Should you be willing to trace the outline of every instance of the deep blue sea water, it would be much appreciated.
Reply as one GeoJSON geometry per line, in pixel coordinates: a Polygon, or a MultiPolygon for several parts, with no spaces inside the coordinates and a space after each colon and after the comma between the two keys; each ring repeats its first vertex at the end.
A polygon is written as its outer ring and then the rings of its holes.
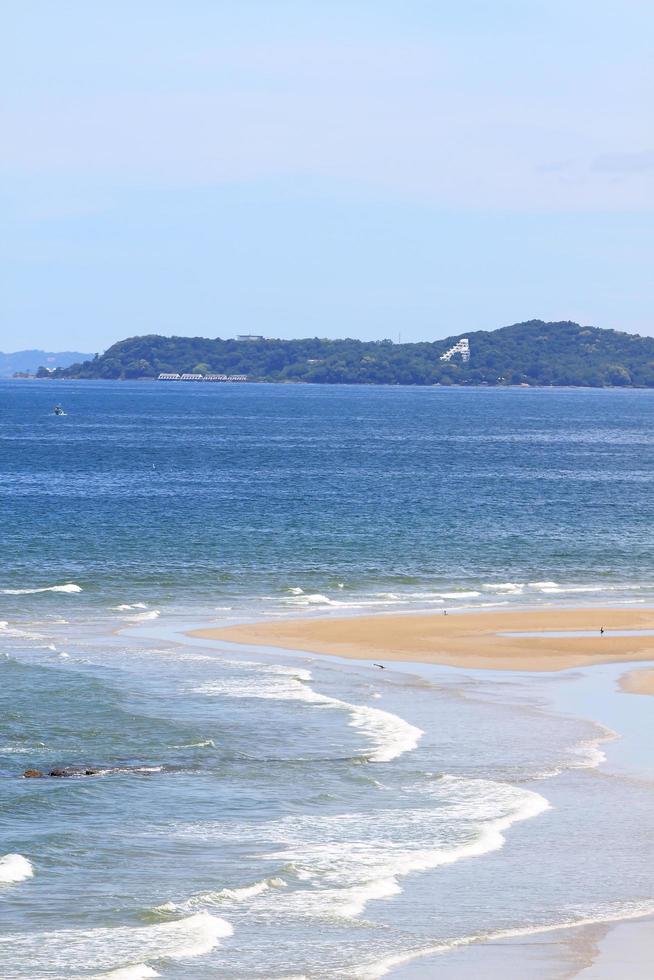
{"type": "Polygon", "coordinates": [[[654,438],[654,393],[642,390],[560,390],[211,385],[7,382],[1,385],[1,512],[4,579],[8,587],[29,588],[55,580],[76,581],[84,587],[83,603],[100,603],[133,587],[139,598],[158,603],[188,601],[289,603],[289,587],[324,595],[332,602],[371,602],[385,591],[406,599],[438,600],[441,592],[480,591],[487,602],[520,589],[532,600],[571,595],[567,587],[623,590],[633,585],[652,590],[654,438]],[[51,415],[53,401],[63,401],[67,418],[51,415]],[[554,584],[531,589],[527,582],[554,584]]]}
{"type": "Polygon", "coordinates": [[[2,382],[0,386],[0,856],[0,931],[0,976],[6,980],[89,978],[369,978],[422,949],[451,948],[476,936],[628,914],[652,907],[651,785],[598,767],[607,733],[584,712],[563,714],[553,708],[559,677],[489,679],[459,672],[375,671],[366,665],[182,641],[182,625],[288,616],[557,604],[651,604],[654,600],[654,391],[442,389],[69,382],[2,382]],[[93,777],[24,780],[24,768],[97,768],[93,777]],[[53,416],[53,403],[63,403],[67,416],[53,416]]]}

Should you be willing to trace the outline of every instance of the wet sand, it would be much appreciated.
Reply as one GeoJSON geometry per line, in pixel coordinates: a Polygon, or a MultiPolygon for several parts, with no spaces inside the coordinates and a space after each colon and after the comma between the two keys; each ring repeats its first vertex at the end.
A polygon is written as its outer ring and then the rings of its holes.
{"type": "Polygon", "coordinates": [[[649,669],[645,668],[628,672],[621,677],[619,682],[622,690],[627,693],[635,694],[654,695],[654,669],[649,669]]]}
{"type": "MultiPolygon", "coordinates": [[[[288,620],[193,631],[190,635],[202,638],[381,662],[421,662],[460,667],[528,671],[553,671],[604,663],[654,660],[654,609],[581,608],[467,613],[385,615],[343,618],[288,620]],[[652,635],[623,635],[629,631],[652,631],[652,635]],[[553,635],[570,632],[574,635],[553,635]]],[[[636,671],[626,677],[648,674],[648,680],[641,677],[623,688],[636,693],[654,693],[654,672],[636,671]],[[651,691],[643,688],[651,683],[651,691]]]]}
{"type": "MultiPolygon", "coordinates": [[[[387,665],[394,662],[440,664],[459,668],[547,672],[611,663],[654,661],[654,632],[650,635],[624,635],[625,631],[654,631],[654,608],[550,609],[471,613],[382,615],[347,618],[289,620],[192,631],[192,637],[371,661],[387,665]]],[[[642,980],[651,975],[653,918],[647,917],[633,921],[601,922],[527,936],[477,942],[443,956],[429,956],[400,964],[388,971],[389,980],[426,980],[437,974],[445,980],[465,980],[476,975],[495,980],[514,975],[530,980],[552,980],[556,977],[578,980],[612,980],[621,976],[642,980]]],[[[654,667],[628,670],[619,680],[620,689],[628,693],[654,695],[654,667]]]]}
{"type": "Polygon", "coordinates": [[[386,974],[389,980],[430,980],[437,975],[440,980],[468,980],[479,977],[489,980],[504,980],[508,977],[523,980],[623,980],[650,980],[652,973],[651,965],[654,952],[654,921],[650,916],[634,920],[595,924],[511,939],[493,940],[472,944],[442,956],[419,959],[402,965],[386,974]]]}

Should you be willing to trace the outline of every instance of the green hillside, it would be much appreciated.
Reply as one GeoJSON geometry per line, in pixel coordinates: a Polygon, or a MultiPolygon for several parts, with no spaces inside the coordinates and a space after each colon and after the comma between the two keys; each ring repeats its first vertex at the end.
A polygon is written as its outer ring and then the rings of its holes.
{"type": "Polygon", "coordinates": [[[508,384],[654,387],[654,339],[610,330],[582,326],[572,322],[546,322],[535,320],[490,331],[471,331],[434,342],[395,344],[389,341],[365,342],[351,339],[255,340],[230,340],[150,335],[130,338],[114,344],[100,357],[54,371],[53,378],[121,379],[154,378],[161,372],[186,373],[246,374],[251,381],[369,384],[508,384]],[[441,361],[439,357],[464,336],[470,341],[470,359],[466,364],[457,352],[450,361],[441,361]]]}

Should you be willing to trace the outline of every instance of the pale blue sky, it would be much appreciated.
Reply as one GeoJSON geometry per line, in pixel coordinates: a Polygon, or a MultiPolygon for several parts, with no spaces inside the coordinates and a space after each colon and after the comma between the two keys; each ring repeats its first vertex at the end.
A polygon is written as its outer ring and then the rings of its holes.
{"type": "Polygon", "coordinates": [[[0,350],[35,346],[100,350],[124,336],[152,332],[229,336],[249,331],[280,337],[343,336],[420,340],[532,318],[568,319],[654,335],[652,297],[654,183],[653,66],[654,5],[640,0],[302,0],[82,0],[11,0],[4,5],[0,49],[2,147],[0,155],[0,350]]]}

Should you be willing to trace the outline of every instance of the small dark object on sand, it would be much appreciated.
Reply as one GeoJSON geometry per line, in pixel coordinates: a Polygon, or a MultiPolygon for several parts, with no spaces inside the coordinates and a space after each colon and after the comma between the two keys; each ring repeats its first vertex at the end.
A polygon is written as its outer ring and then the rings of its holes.
{"type": "Polygon", "coordinates": [[[381,669],[385,669],[384,665],[382,665],[377,663],[373,663],[373,665],[381,669]]]}
{"type": "Polygon", "coordinates": [[[34,769],[26,769],[23,774],[23,778],[43,778],[43,774],[40,770],[34,769]]]}

